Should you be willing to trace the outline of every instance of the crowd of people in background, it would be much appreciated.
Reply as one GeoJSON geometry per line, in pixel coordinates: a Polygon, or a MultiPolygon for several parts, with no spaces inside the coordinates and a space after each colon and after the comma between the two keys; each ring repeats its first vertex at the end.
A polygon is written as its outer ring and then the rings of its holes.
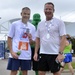
{"type": "Polygon", "coordinates": [[[72,44],[70,38],[70,36],[66,34],[66,32],[65,25],[63,21],[59,19],[54,17],[55,7],[53,3],[51,2],[47,2],[46,4],[45,2],[44,8],[45,20],[41,21],[40,16],[40,14],[37,14],[37,16],[34,15],[34,18],[32,23],[29,22],[31,11],[29,7],[26,7],[22,8],[22,12],[21,13],[22,19],[18,21],[12,23],[8,34],[8,46],[10,51],[10,55],[8,61],[7,69],[11,71],[10,74],[11,75],[17,75],[18,70],[20,69],[22,73],[20,74],[25,75],[27,75],[29,69],[30,70],[31,70],[31,66],[33,66],[33,70],[37,73],[34,74],[39,75],[46,75],[46,72],[50,71],[54,74],[52,75],[61,75],[61,73],[63,70],[65,66],[65,64],[68,64],[68,66],[72,74],[73,75],[74,75],[74,71],[72,66],[71,64],[72,60],[72,56],[71,52],[72,48],[72,44]],[[33,60],[31,62],[31,56],[33,60]],[[33,62],[33,65],[30,63],[33,62]],[[63,68],[61,67],[62,65],[63,67],[63,68]],[[33,52],[33,57],[32,55],[33,52]]]}

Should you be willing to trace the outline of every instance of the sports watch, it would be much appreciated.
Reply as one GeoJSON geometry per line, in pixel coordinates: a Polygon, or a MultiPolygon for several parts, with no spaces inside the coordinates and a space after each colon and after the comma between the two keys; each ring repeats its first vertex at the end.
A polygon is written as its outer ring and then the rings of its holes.
{"type": "Polygon", "coordinates": [[[63,55],[62,54],[64,53],[60,51],[59,50],[59,54],[63,55]]]}

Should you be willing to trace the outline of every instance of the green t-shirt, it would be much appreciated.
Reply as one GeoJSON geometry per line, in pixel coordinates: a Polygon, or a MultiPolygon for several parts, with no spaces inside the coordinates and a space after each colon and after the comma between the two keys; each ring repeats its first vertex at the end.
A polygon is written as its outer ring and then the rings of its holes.
{"type": "Polygon", "coordinates": [[[66,53],[70,53],[71,47],[72,49],[72,44],[68,44],[70,45],[66,46],[63,52],[66,53]]]}

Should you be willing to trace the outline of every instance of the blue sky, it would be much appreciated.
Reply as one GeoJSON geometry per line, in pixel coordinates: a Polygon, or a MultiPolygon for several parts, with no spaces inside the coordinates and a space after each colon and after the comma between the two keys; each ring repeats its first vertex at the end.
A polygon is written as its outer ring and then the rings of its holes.
{"type": "Polygon", "coordinates": [[[0,23],[4,22],[10,19],[16,18],[20,18],[21,17],[20,14],[22,8],[26,6],[30,8],[31,10],[31,18],[30,16],[31,20],[34,13],[40,13],[41,17],[41,19],[45,19],[44,12],[43,13],[44,5],[45,3],[50,1],[54,3],[55,7],[55,11],[54,16],[61,19],[65,21],[73,21],[74,23],[75,19],[74,20],[75,16],[75,13],[74,15],[75,11],[75,0],[0,0],[0,14],[1,20],[0,18],[0,23]]]}

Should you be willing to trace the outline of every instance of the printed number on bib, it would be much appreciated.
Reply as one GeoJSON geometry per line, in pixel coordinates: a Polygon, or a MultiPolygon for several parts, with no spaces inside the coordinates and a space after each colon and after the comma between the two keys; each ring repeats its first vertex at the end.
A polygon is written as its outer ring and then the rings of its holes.
{"type": "Polygon", "coordinates": [[[19,50],[28,50],[28,42],[24,42],[20,41],[18,47],[19,50]]]}

